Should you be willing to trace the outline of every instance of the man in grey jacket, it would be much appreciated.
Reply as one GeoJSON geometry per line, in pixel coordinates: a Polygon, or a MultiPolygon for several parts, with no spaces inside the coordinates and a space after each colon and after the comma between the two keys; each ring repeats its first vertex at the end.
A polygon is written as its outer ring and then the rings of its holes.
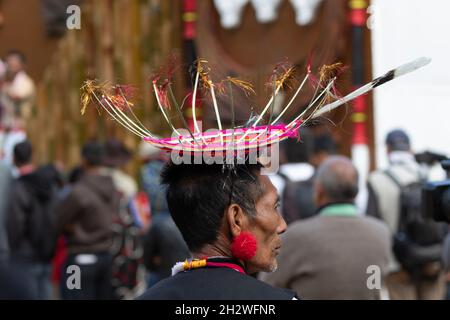
{"type": "Polygon", "coordinates": [[[283,244],[279,257],[279,267],[276,272],[262,275],[262,279],[272,285],[292,289],[303,299],[380,299],[383,276],[386,269],[390,247],[389,231],[383,223],[372,218],[360,216],[357,211],[354,201],[358,191],[358,175],[356,169],[348,158],[340,156],[331,156],[319,167],[314,185],[314,197],[318,210],[318,214],[311,218],[298,221],[290,225],[282,238],[283,244]]]}

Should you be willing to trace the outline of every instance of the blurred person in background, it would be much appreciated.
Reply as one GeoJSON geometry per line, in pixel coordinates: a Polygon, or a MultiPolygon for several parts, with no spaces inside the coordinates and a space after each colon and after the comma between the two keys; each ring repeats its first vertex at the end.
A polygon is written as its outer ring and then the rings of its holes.
{"type": "Polygon", "coordinates": [[[26,62],[25,56],[19,51],[11,50],[7,54],[4,60],[6,68],[3,83],[0,89],[0,96],[1,104],[4,108],[1,122],[4,127],[14,128],[18,122],[23,124],[30,119],[36,92],[35,86],[33,81],[28,75],[25,70],[26,62]]]}
{"type": "MultiPolygon", "coordinates": [[[[305,219],[311,217],[317,213],[317,209],[314,202],[313,191],[314,187],[313,187],[316,171],[313,174],[309,179],[297,181],[287,181],[284,190],[282,198],[283,205],[282,209],[284,218],[288,224],[300,219],[305,219]]],[[[336,145],[330,134],[324,133],[313,137],[312,152],[310,158],[310,162],[314,169],[315,170],[330,156],[336,154],[336,145]]]]}
{"type": "Polygon", "coordinates": [[[8,243],[6,223],[7,217],[10,198],[10,195],[12,180],[11,168],[3,162],[0,162],[0,223],[0,263],[5,262],[8,257],[9,247],[8,243]]]}
{"type": "Polygon", "coordinates": [[[301,128],[300,133],[300,138],[302,143],[298,143],[293,139],[286,139],[280,143],[280,168],[276,174],[268,176],[280,194],[281,200],[280,210],[287,224],[289,224],[302,216],[304,217],[312,215],[314,208],[311,204],[311,194],[307,192],[302,192],[301,199],[297,199],[296,189],[309,190],[306,188],[302,188],[305,182],[312,178],[314,171],[314,167],[309,163],[313,146],[313,135],[308,128],[301,128]],[[299,214],[298,202],[302,204],[302,213],[299,214]],[[295,194],[296,199],[292,199],[291,194],[295,194]],[[287,202],[287,208],[284,203],[285,198],[287,202]]]}
{"type": "Polygon", "coordinates": [[[114,293],[114,298],[121,299],[127,299],[132,298],[136,295],[136,291],[140,290],[140,283],[144,287],[145,278],[142,262],[143,251],[142,238],[143,234],[147,229],[147,221],[150,214],[150,207],[146,194],[138,191],[137,181],[123,170],[124,166],[132,159],[132,152],[119,140],[114,138],[106,139],[105,146],[105,155],[101,172],[111,177],[115,187],[119,194],[119,199],[120,207],[119,214],[114,220],[114,239],[111,251],[113,255],[112,274],[112,282],[114,293]]]}
{"type": "MultiPolygon", "coordinates": [[[[7,219],[12,179],[11,171],[10,167],[1,161],[0,162],[0,299],[14,298],[18,298],[22,290],[18,290],[17,294],[13,294],[9,289],[15,284],[10,284],[10,279],[15,277],[10,275],[10,271],[8,267],[9,251],[9,247],[7,233],[7,219]]],[[[1,77],[1,69],[0,71],[0,79],[1,77]]]]}
{"type": "Polygon", "coordinates": [[[50,165],[35,168],[32,162],[32,147],[30,142],[26,141],[16,145],[14,149],[14,162],[18,171],[18,177],[14,182],[12,188],[7,227],[10,250],[10,267],[21,271],[21,275],[16,280],[20,283],[24,281],[28,292],[32,299],[49,299],[51,295],[50,273],[52,268],[50,263],[55,251],[56,243],[55,213],[54,208],[57,191],[60,186],[59,174],[54,166],[50,165]]]}
{"type": "MultiPolygon", "coordinates": [[[[385,273],[388,261],[390,246],[389,230],[384,223],[372,218],[360,216],[354,203],[358,190],[358,174],[355,167],[348,158],[340,156],[331,156],[319,167],[314,185],[314,199],[319,213],[311,218],[293,223],[282,237],[283,243],[279,257],[279,268],[273,273],[261,274],[262,279],[272,285],[293,290],[303,299],[381,299],[380,288],[369,288],[367,284],[368,278],[368,266],[377,266],[380,270],[380,278],[385,273]]],[[[381,287],[383,280],[379,278],[381,287]]]]}
{"type": "MultiPolygon", "coordinates": [[[[66,240],[64,235],[59,235],[57,241],[55,252],[52,262],[52,268],[51,279],[53,286],[53,294],[55,299],[61,299],[63,290],[63,288],[66,284],[62,282],[63,277],[62,273],[67,257],[67,249],[66,240]]],[[[59,202],[69,195],[74,186],[77,181],[79,181],[83,173],[83,170],[81,166],[76,166],[69,172],[66,183],[64,185],[59,191],[57,196],[59,202]]]]}
{"type": "Polygon", "coordinates": [[[16,168],[14,167],[13,154],[14,147],[19,143],[23,142],[27,140],[27,136],[25,131],[20,122],[17,122],[14,128],[9,126],[3,127],[0,131],[0,161],[3,162],[13,168],[13,175],[17,176],[16,168]]]}
{"type": "Polygon", "coordinates": [[[140,169],[140,181],[143,189],[147,194],[150,200],[152,215],[155,216],[161,213],[169,214],[165,190],[162,186],[160,175],[164,166],[168,159],[167,153],[146,142],[141,142],[138,153],[139,157],[143,164],[140,169]]]}
{"type": "Polygon", "coordinates": [[[289,139],[283,140],[280,144],[280,153],[283,154],[279,156],[285,160],[280,165],[279,172],[275,175],[270,175],[269,177],[271,181],[277,189],[279,194],[283,194],[284,188],[287,180],[295,182],[296,181],[304,181],[312,177],[314,169],[309,162],[310,160],[313,147],[313,136],[311,131],[307,128],[302,127],[300,130],[300,141],[303,143],[298,143],[293,139],[289,139]]]}
{"type": "Polygon", "coordinates": [[[185,259],[190,256],[189,250],[180,232],[169,213],[166,197],[166,189],[161,183],[161,179],[160,174],[168,158],[166,153],[146,142],[142,142],[139,148],[139,156],[144,163],[141,169],[141,183],[150,200],[152,215],[152,220],[150,228],[146,233],[144,237],[144,262],[147,272],[147,289],[161,280],[170,276],[172,267],[177,262],[185,259]]]}
{"type": "Polygon", "coordinates": [[[393,245],[390,256],[389,267],[389,273],[386,278],[386,285],[391,299],[442,299],[444,295],[445,280],[441,268],[441,262],[442,242],[445,235],[445,226],[423,219],[421,209],[421,197],[422,183],[427,180],[426,174],[417,162],[412,152],[409,136],[401,128],[389,132],[386,137],[386,145],[389,164],[386,169],[376,171],[370,174],[368,180],[369,195],[367,209],[367,214],[386,222],[390,230],[390,236],[393,240],[393,245]]]}
{"type": "Polygon", "coordinates": [[[147,288],[151,287],[164,278],[170,277],[172,268],[176,263],[185,259],[190,256],[189,250],[178,228],[171,217],[165,213],[160,213],[152,219],[152,223],[144,238],[144,264],[147,270],[147,288]]]}
{"type": "Polygon", "coordinates": [[[101,170],[101,173],[111,176],[111,177],[116,188],[122,195],[126,201],[135,195],[138,190],[137,184],[134,178],[125,172],[122,168],[131,160],[132,156],[130,151],[119,139],[111,138],[104,143],[104,148],[105,152],[101,170]]]}
{"type": "Polygon", "coordinates": [[[446,300],[450,300],[450,232],[448,232],[444,242],[443,251],[443,266],[445,274],[446,280],[446,297],[445,295],[446,300]]]}
{"type": "Polygon", "coordinates": [[[312,149],[312,153],[310,162],[315,169],[319,168],[322,163],[331,156],[337,154],[337,147],[336,143],[333,138],[329,133],[322,133],[314,137],[314,140],[312,149]]]}
{"type": "Polygon", "coordinates": [[[119,213],[119,199],[118,192],[115,188],[112,178],[101,173],[101,168],[104,158],[104,146],[97,142],[89,142],[84,145],[81,151],[83,171],[81,178],[76,182],[68,195],[57,206],[57,228],[65,236],[68,255],[63,269],[62,294],[62,299],[87,299],[91,300],[106,299],[111,299],[113,295],[111,282],[112,278],[112,263],[113,257],[110,251],[113,241],[113,221],[119,213]],[[65,271],[71,265],[79,266],[81,274],[81,289],[71,290],[67,285],[70,274],[65,271]]]}
{"type": "MultiPolygon", "coordinates": [[[[5,79],[6,71],[6,65],[0,57],[0,94],[1,96],[2,87],[4,83],[5,79]]],[[[0,128],[1,126],[1,120],[3,119],[3,115],[5,111],[2,103],[2,99],[0,99],[0,128]]]]}

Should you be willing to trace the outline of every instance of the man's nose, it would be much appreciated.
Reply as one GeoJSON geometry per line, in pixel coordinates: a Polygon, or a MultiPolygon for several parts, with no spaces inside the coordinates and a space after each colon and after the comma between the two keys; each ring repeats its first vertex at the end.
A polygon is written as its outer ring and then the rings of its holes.
{"type": "Polygon", "coordinates": [[[277,231],[278,234],[281,234],[285,232],[287,228],[287,224],[286,224],[285,220],[281,214],[279,216],[279,221],[277,231]]]}

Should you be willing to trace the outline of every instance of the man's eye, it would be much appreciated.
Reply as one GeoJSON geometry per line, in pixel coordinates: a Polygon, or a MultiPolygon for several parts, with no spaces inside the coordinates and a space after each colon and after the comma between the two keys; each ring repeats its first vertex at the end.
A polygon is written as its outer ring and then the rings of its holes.
{"type": "Polygon", "coordinates": [[[278,210],[280,207],[280,203],[278,203],[275,205],[275,209],[278,210]]]}

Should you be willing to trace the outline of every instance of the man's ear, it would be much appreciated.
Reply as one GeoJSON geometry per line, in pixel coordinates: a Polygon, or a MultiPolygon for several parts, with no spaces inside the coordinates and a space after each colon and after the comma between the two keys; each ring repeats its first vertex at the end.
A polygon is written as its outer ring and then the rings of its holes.
{"type": "Polygon", "coordinates": [[[239,235],[245,228],[247,224],[247,218],[245,214],[240,206],[236,204],[232,204],[226,209],[225,216],[226,219],[228,224],[230,233],[233,238],[239,235]]]}

